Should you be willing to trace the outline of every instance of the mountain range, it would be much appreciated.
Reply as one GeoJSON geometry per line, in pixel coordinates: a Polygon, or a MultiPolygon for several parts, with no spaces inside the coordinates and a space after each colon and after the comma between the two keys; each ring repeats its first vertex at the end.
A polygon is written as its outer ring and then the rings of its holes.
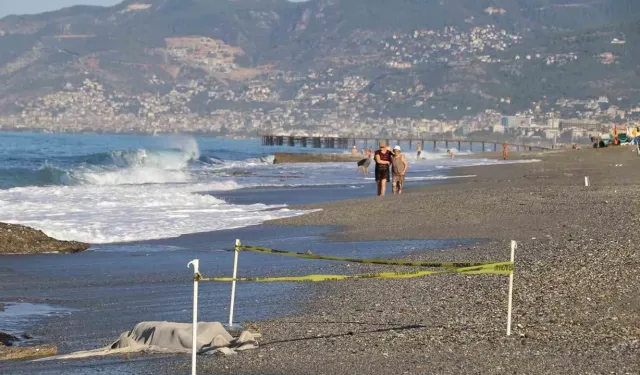
{"type": "Polygon", "coordinates": [[[640,40],[640,0],[312,0],[296,3],[283,0],[128,0],[112,7],[79,6],[31,16],[9,16],[0,20],[0,113],[17,113],[36,99],[71,87],[78,88],[87,79],[101,84],[107,92],[128,95],[166,95],[178,85],[199,84],[206,88],[189,103],[192,111],[206,113],[212,108],[253,108],[257,106],[279,106],[298,100],[305,85],[314,80],[333,81],[362,77],[367,84],[355,88],[357,94],[385,96],[391,98],[373,110],[378,114],[420,116],[433,116],[444,112],[438,105],[446,103],[449,117],[464,115],[462,108],[495,108],[504,112],[515,112],[542,100],[610,95],[630,103],[640,101],[637,88],[640,83],[639,55],[633,48],[640,40]],[[261,84],[270,90],[264,99],[249,93],[261,84]],[[435,104],[421,108],[414,103],[426,101],[435,104]],[[416,99],[417,88],[430,94],[416,99]],[[405,92],[400,100],[393,97],[390,92],[405,92]],[[233,94],[205,94],[218,91],[233,94]],[[224,99],[228,96],[250,100],[224,99]]]}

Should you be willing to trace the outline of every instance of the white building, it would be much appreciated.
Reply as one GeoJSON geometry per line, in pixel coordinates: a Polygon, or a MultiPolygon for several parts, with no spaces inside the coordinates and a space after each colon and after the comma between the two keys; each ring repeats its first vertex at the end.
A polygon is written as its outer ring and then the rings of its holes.
{"type": "Polygon", "coordinates": [[[503,116],[501,120],[501,125],[507,128],[530,127],[532,122],[531,118],[527,117],[515,116],[503,116]]]}
{"type": "Polygon", "coordinates": [[[547,128],[554,129],[559,129],[560,127],[560,119],[554,118],[552,118],[547,120],[547,128]]]}

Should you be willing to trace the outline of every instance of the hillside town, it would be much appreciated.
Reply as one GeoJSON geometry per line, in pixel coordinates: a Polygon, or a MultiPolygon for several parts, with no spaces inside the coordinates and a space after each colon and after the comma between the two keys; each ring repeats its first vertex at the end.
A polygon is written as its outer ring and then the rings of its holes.
{"type": "MultiPolygon", "coordinates": [[[[595,59],[606,66],[615,55],[582,56],[577,52],[555,54],[510,52],[522,42],[522,36],[491,25],[461,31],[449,26],[439,30],[415,30],[409,33],[391,33],[381,36],[378,44],[366,47],[375,60],[367,64],[407,73],[405,77],[382,83],[364,74],[350,73],[344,66],[356,63],[343,61],[335,66],[297,70],[277,70],[272,67],[242,68],[235,59],[244,54],[242,50],[211,38],[189,37],[165,39],[165,48],[148,49],[147,54],[163,59],[164,76],[155,73],[143,74],[145,89],[134,94],[105,84],[99,74],[99,60],[88,59],[83,81],[62,82],[57,90],[41,96],[15,100],[10,111],[0,115],[0,130],[36,130],[48,132],[172,133],[179,132],[219,135],[249,136],[261,133],[351,136],[425,137],[434,135],[461,136],[482,132],[485,137],[526,137],[543,142],[555,141],[570,142],[583,140],[615,126],[631,126],[640,116],[640,105],[628,105],[623,98],[594,97],[589,99],[563,98],[553,100],[543,97],[525,110],[511,110],[512,98],[491,96],[479,89],[475,92],[483,101],[446,100],[442,98],[452,94],[460,95],[461,87],[451,86],[436,87],[420,79],[410,79],[409,69],[420,67],[445,66],[467,75],[484,74],[482,66],[497,64],[505,74],[519,75],[530,64],[542,63],[548,66],[561,66],[574,63],[582,58],[595,59]],[[178,79],[184,67],[203,73],[192,79],[178,79]]],[[[616,39],[611,42],[614,47],[624,44],[624,40],[616,39]]]]}

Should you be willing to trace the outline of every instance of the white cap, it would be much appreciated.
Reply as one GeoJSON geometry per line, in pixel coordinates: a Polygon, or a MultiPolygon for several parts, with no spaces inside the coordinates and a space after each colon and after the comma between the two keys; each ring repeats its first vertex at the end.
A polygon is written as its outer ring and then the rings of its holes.
{"type": "Polygon", "coordinates": [[[397,145],[392,149],[396,150],[401,151],[401,149],[399,145],[397,145]]]}

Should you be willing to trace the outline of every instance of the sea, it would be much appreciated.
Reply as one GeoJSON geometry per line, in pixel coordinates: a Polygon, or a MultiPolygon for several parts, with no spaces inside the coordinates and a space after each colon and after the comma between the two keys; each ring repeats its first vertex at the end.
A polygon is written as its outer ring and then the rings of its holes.
{"type": "MultiPolygon", "coordinates": [[[[356,176],[356,163],[273,164],[274,152],[300,152],[349,153],[349,150],[274,147],[262,146],[259,139],[198,138],[191,136],[156,136],[18,133],[0,133],[0,221],[27,225],[41,230],[54,238],[99,244],[169,238],[191,233],[208,232],[257,225],[269,220],[305,214],[303,210],[289,208],[290,203],[297,204],[375,195],[375,184],[371,167],[369,176],[356,176]]],[[[448,172],[453,166],[497,163],[483,158],[468,160],[447,158],[446,149],[425,152],[419,161],[414,150],[407,153],[410,163],[407,184],[436,182],[452,178],[464,178],[469,176],[453,176],[448,172]]],[[[365,144],[357,144],[360,150],[365,144]]]]}

